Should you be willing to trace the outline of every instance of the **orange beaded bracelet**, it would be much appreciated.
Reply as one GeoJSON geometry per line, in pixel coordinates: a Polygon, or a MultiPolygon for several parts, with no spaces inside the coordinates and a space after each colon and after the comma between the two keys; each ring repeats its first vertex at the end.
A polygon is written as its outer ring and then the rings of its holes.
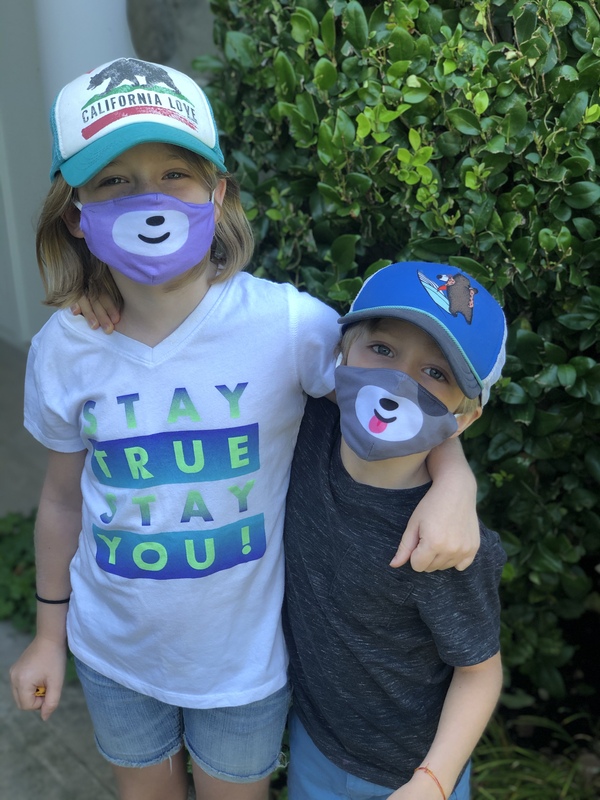
{"type": "Polygon", "coordinates": [[[446,795],[442,786],[437,777],[431,769],[427,765],[423,765],[418,767],[414,770],[415,774],[418,771],[423,771],[433,779],[440,791],[442,795],[443,800],[447,800],[446,795]]]}

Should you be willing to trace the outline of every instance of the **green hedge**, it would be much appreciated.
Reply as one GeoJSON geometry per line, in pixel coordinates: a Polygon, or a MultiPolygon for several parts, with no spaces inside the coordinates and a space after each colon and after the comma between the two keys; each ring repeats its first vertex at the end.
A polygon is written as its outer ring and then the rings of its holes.
{"type": "Polygon", "coordinates": [[[599,158],[600,22],[596,2],[482,0],[478,2],[404,2],[212,0],[222,58],[199,58],[195,66],[204,73],[221,132],[227,162],[241,179],[245,204],[258,236],[254,273],[276,280],[289,280],[343,310],[367,274],[396,260],[441,261],[468,270],[503,302],[511,325],[506,373],[483,417],[465,436],[465,447],[479,480],[481,517],[502,534],[510,559],[503,578],[505,661],[514,683],[507,678],[507,702],[528,704],[536,694],[562,697],[575,648],[569,641],[569,621],[600,608],[593,581],[600,548],[598,485],[600,481],[600,365],[596,362],[600,315],[599,158]]]}

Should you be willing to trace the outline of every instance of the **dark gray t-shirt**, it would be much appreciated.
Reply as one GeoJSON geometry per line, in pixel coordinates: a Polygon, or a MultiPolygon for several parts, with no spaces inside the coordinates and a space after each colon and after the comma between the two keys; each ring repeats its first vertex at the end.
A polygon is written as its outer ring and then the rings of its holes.
{"type": "MultiPolygon", "coordinates": [[[[365,780],[395,788],[407,782],[426,754],[433,739],[454,667],[476,665],[499,651],[499,579],[506,557],[497,534],[481,526],[481,547],[472,565],[462,573],[452,569],[430,573],[416,573],[408,564],[396,570],[388,566],[412,512],[430,485],[407,490],[382,489],[357,483],[346,472],[340,458],[339,412],[336,405],[325,399],[308,399],[296,449],[287,504],[285,535],[286,569],[286,600],[284,610],[284,630],[289,651],[295,710],[319,750],[339,767],[365,780]]],[[[444,519],[445,507],[440,508],[440,521],[444,519]]]]}

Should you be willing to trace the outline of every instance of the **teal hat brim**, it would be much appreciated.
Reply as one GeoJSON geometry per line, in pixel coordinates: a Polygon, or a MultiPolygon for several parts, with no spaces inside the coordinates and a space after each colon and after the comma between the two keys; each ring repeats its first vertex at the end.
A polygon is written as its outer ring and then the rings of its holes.
{"type": "Polygon", "coordinates": [[[127,150],[139,144],[151,142],[157,142],[176,145],[196,153],[212,163],[222,172],[227,172],[219,145],[212,148],[199,141],[197,137],[180,130],[156,122],[139,122],[134,125],[125,126],[111,132],[86,146],[79,152],[62,163],[55,163],[52,167],[51,178],[52,181],[59,170],[68,184],[73,187],[82,186],[114,159],[127,150]]]}

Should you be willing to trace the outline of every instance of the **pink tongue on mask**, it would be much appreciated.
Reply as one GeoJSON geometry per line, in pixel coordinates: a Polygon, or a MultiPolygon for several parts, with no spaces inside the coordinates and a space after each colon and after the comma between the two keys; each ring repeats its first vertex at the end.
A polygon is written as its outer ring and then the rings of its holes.
{"type": "Polygon", "coordinates": [[[387,423],[381,420],[377,416],[373,416],[369,422],[369,430],[373,433],[382,433],[387,428],[387,423]]]}

